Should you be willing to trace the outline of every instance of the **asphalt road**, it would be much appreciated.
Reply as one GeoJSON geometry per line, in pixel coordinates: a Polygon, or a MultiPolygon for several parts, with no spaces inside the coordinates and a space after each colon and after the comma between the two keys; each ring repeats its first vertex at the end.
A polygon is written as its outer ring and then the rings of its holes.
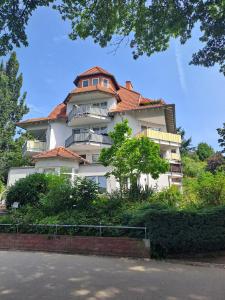
{"type": "Polygon", "coordinates": [[[142,260],[102,257],[74,255],[53,254],[24,252],[12,252],[0,251],[0,300],[39,300],[44,299],[53,300],[89,299],[87,300],[106,299],[140,299],[153,300],[158,299],[175,300],[179,299],[206,300],[206,299],[221,300],[225,300],[225,269],[213,267],[200,267],[171,263],[142,260]]]}

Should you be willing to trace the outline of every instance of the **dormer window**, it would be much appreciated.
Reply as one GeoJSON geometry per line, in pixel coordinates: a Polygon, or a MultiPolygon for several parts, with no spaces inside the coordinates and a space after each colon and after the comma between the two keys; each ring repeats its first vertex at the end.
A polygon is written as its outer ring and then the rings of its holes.
{"type": "Polygon", "coordinates": [[[99,78],[93,78],[92,81],[92,85],[97,86],[95,85],[99,84],[99,78]]]}
{"type": "Polygon", "coordinates": [[[109,80],[107,79],[103,79],[103,86],[108,88],[109,84],[109,80]]]}
{"type": "Polygon", "coordinates": [[[89,81],[87,80],[83,80],[82,83],[82,87],[88,87],[89,83],[89,81]]]}

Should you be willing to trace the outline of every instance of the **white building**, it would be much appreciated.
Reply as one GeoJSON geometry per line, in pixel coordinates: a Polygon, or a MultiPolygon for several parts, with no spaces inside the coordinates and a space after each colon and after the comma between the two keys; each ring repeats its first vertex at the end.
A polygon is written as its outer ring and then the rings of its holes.
{"type": "Polygon", "coordinates": [[[133,90],[132,82],[127,81],[125,87],[119,85],[113,75],[99,67],[94,67],[77,76],[74,82],[76,87],[69,93],[64,101],[55,107],[48,117],[29,119],[21,122],[17,125],[31,133],[35,139],[26,142],[22,150],[24,155],[33,156],[35,163],[34,167],[11,168],[8,177],[8,185],[12,184],[18,179],[35,172],[42,172],[47,173],[52,172],[69,174],[67,176],[86,176],[96,181],[102,188],[106,188],[109,192],[118,187],[118,183],[112,178],[105,179],[106,168],[98,163],[98,157],[102,147],[110,147],[111,141],[107,133],[112,130],[115,124],[127,118],[134,136],[142,133],[160,145],[161,155],[170,162],[170,172],[161,175],[157,180],[153,180],[150,175],[143,175],[140,180],[141,184],[160,188],[167,187],[173,184],[180,186],[182,178],[179,147],[181,142],[181,136],[176,134],[175,109],[175,104],[167,104],[162,100],[154,100],[144,97],[138,92],[133,90]]]}

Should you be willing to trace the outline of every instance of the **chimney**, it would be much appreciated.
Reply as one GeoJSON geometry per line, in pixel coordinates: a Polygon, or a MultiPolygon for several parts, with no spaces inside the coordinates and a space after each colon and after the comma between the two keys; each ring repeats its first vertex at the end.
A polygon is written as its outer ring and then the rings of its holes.
{"type": "Polygon", "coordinates": [[[130,90],[133,90],[133,86],[131,82],[132,81],[126,81],[126,88],[130,90]]]}

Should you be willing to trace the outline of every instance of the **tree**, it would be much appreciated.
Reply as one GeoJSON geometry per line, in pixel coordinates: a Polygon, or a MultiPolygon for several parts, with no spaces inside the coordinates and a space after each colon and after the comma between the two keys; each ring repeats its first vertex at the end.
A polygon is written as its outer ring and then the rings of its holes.
{"type": "Polygon", "coordinates": [[[41,6],[47,6],[51,3],[57,3],[53,7],[59,11],[63,19],[71,21],[72,33],[68,36],[72,39],[92,37],[96,43],[99,43],[101,47],[105,47],[112,41],[113,37],[118,37],[112,42],[116,50],[125,39],[133,50],[133,56],[135,59],[144,54],[150,56],[156,52],[165,51],[169,46],[171,38],[179,38],[182,45],[191,37],[194,27],[199,26],[201,34],[199,40],[204,44],[203,48],[193,55],[191,64],[200,65],[207,67],[217,64],[220,66],[220,71],[225,74],[225,54],[224,50],[225,42],[225,7],[224,0],[204,0],[184,1],[154,0],[150,1],[144,0],[128,0],[124,1],[118,0],[63,0],[59,1],[53,0],[13,0],[13,5],[11,0],[4,0],[0,5],[0,54],[5,54],[12,49],[14,45],[18,47],[22,44],[26,46],[28,44],[25,29],[29,19],[35,9],[41,6]]]}
{"type": "Polygon", "coordinates": [[[208,171],[212,173],[214,173],[219,170],[221,171],[225,171],[225,158],[220,152],[216,152],[216,153],[207,159],[206,171],[208,171]]]}
{"type": "Polygon", "coordinates": [[[116,178],[119,183],[120,187],[121,196],[122,196],[126,188],[128,180],[130,182],[131,188],[135,187],[139,178],[141,174],[150,174],[155,179],[157,179],[161,173],[165,173],[168,169],[168,164],[165,160],[160,157],[160,152],[159,145],[153,142],[148,138],[143,136],[138,138],[136,137],[131,137],[131,129],[128,125],[128,121],[124,120],[123,122],[116,124],[116,125],[113,131],[109,133],[109,135],[113,141],[113,145],[109,148],[103,148],[100,155],[99,161],[105,166],[110,166],[112,170],[107,173],[107,176],[112,175],[116,178]]]}
{"type": "Polygon", "coordinates": [[[24,137],[14,139],[16,132],[16,122],[20,121],[24,115],[29,111],[25,103],[26,93],[21,94],[21,91],[23,79],[22,74],[18,74],[19,64],[16,57],[16,53],[14,51],[10,57],[6,64],[1,63],[0,68],[0,177],[3,177],[4,181],[6,181],[6,175],[8,168],[13,162],[17,161],[16,165],[20,164],[18,160],[22,159],[21,152],[21,143],[24,142],[24,137]]]}
{"type": "Polygon", "coordinates": [[[57,7],[63,18],[71,21],[72,31],[70,35],[71,39],[92,37],[94,41],[104,47],[111,41],[114,34],[119,38],[114,43],[116,48],[126,39],[133,51],[133,56],[135,59],[144,54],[149,56],[156,52],[165,51],[169,46],[171,38],[179,38],[182,45],[191,37],[193,29],[199,24],[201,35],[199,39],[204,44],[203,48],[194,54],[190,63],[207,67],[219,64],[221,72],[225,73],[225,53],[224,49],[225,45],[225,4],[224,0],[206,0],[184,1],[154,0],[150,1],[144,0],[111,1],[99,0],[85,0],[79,1],[63,0],[57,7]]]}
{"type": "Polygon", "coordinates": [[[30,0],[5,0],[0,2],[0,56],[4,56],[10,51],[12,51],[14,46],[19,47],[22,45],[26,46],[28,45],[27,38],[25,31],[26,26],[30,17],[35,9],[40,6],[46,6],[55,0],[38,0],[34,1],[30,0]]]}
{"type": "Polygon", "coordinates": [[[220,137],[218,140],[218,142],[220,146],[220,147],[224,148],[222,149],[222,153],[225,153],[225,123],[223,123],[223,128],[218,128],[217,131],[220,137]]]}
{"type": "Polygon", "coordinates": [[[212,147],[206,143],[203,142],[198,144],[196,152],[200,160],[203,161],[207,159],[214,154],[214,151],[212,147]]]}
{"type": "Polygon", "coordinates": [[[191,142],[192,141],[191,137],[187,139],[185,137],[185,131],[182,127],[178,127],[177,130],[177,134],[180,134],[181,136],[181,141],[182,139],[180,150],[181,154],[187,154],[191,149],[192,151],[191,142]]]}

